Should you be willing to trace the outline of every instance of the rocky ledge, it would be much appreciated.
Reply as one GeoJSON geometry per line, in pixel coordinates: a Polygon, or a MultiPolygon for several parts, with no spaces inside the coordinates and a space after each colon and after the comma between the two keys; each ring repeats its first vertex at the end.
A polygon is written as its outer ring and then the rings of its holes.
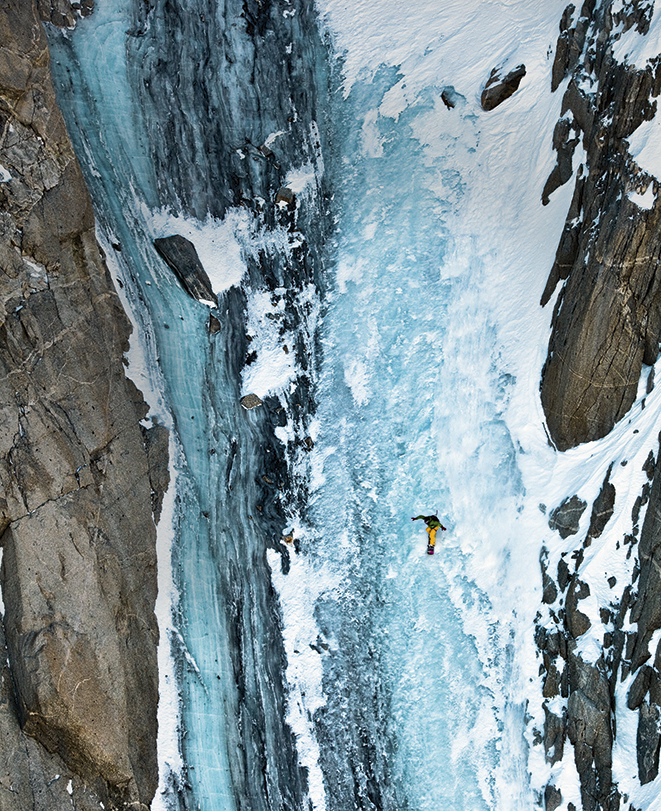
{"type": "Polygon", "coordinates": [[[139,425],[148,410],[140,393],[126,377],[123,362],[131,329],[115,292],[96,239],[91,202],[56,103],[50,79],[48,47],[40,19],[68,27],[92,8],[90,2],[7,0],[0,10],[0,301],[0,542],[3,552],[0,576],[4,606],[0,640],[5,650],[0,691],[0,807],[5,811],[149,807],[157,784],[156,737],[158,627],[154,614],[157,583],[154,515],[166,484],[167,432],[156,424],[148,430],[139,425]]]}
{"type": "MultiPolygon", "coordinates": [[[[574,539],[574,549],[550,561],[547,549],[542,552],[543,608],[539,613],[536,636],[543,686],[545,729],[538,742],[543,743],[550,766],[564,759],[567,739],[573,746],[575,763],[581,786],[581,804],[584,811],[617,811],[621,808],[634,809],[620,791],[612,775],[612,748],[617,735],[616,716],[622,721],[629,712],[634,713],[637,730],[636,750],[639,782],[644,785],[658,777],[661,735],[661,644],[650,647],[654,632],[661,628],[661,463],[650,453],[643,467],[647,480],[632,507],[632,530],[615,544],[623,559],[632,561],[633,566],[621,565],[621,571],[632,570],[631,581],[625,584],[606,572],[607,588],[599,584],[592,595],[584,562],[587,548],[600,540],[613,514],[616,495],[609,470],[591,509],[587,531],[581,539],[579,528],[588,504],[576,496],[566,499],[549,514],[549,528],[558,532],[563,540],[574,539]],[[597,601],[604,646],[595,661],[587,661],[581,650],[581,639],[591,628],[591,620],[582,608],[587,597],[597,601]],[[608,599],[608,588],[619,597],[608,599]]],[[[560,791],[552,784],[546,790],[546,808],[552,811],[563,801],[560,791]]]]}

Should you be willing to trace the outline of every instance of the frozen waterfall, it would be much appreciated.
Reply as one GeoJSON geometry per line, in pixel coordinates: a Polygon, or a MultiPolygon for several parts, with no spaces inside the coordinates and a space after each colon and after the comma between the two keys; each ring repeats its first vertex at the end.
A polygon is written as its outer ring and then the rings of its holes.
{"type": "MultiPolygon", "coordinates": [[[[595,491],[612,459],[611,445],[567,455],[559,463],[546,442],[538,390],[552,313],[538,306],[572,192],[568,183],[542,208],[540,190],[553,165],[552,135],[562,99],[549,93],[552,48],[565,2],[452,0],[419,4],[405,13],[393,0],[348,6],[340,0],[318,0],[316,13],[302,0],[250,3],[101,1],[91,17],[50,38],[58,97],[96,206],[99,238],[134,325],[129,371],[153,407],[149,416],[170,426],[175,486],[161,529],[161,782],[154,808],[211,811],[290,809],[528,810],[535,804],[550,769],[532,746],[543,722],[532,627],[541,594],[540,545],[549,530],[539,503],[557,504],[591,453],[587,488],[595,491]],[[209,335],[209,307],[189,298],[155,252],[152,240],[176,232],[192,240],[219,296],[219,332],[209,335]],[[479,90],[493,65],[527,64],[526,82],[504,107],[485,115],[479,108],[479,90]],[[446,526],[433,557],[425,555],[425,529],[410,516],[434,511],[446,526]],[[248,412],[238,401],[246,393],[258,394],[264,405],[248,412]],[[295,209],[276,195],[280,187],[294,193],[295,209]]],[[[656,406],[650,403],[635,453],[645,454],[656,406]]],[[[569,774],[564,794],[571,801],[577,780],[569,774]]]]}

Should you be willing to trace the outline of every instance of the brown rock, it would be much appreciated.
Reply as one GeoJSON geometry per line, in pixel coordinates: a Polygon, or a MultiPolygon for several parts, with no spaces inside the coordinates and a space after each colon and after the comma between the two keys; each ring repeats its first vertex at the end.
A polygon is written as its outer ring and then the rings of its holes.
{"type": "Polygon", "coordinates": [[[481,105],[484,111],[488,111],[492,110],[514,94],[518,88],[523,78],[526,74],[526,70],[525,65],[519,65],[503,77],[497,67],[492,70],[481,95],[481,105]]]}
{"type": "MultiPolygon", "coordinates": [[[[123,359],[131,332],[96,243],[91,203],[56,103],[50,80],[47,44],[35,3],[10,0],[0,10],[0,110],[0,161],[13,178],[0,186],[0,256],[4,273],[0,275],[0,537],[4,553],[0,576],[5,606],[4,624],[10,673],[4,672],[2,684],[12,684],[12,694],[0,693],[1,787],[21,787],[0,793],[3,811],[83,809],[147,808],[156,789],[157,624],[153,613],[156,594],[155,529],[151,506],[158,510],[166,482],[167,436],[159,426],[144,438],[139,424],[147,409],[139,392],[125,376],[123,359]]],[[[71,4],[59,0],[38,5],[40,13],[57,24],[70,24],[71,4]]]]}
{"type": "Polygon", "coordinates": [[[263,401],[256,395],[252,393],[243,396],[240,400],[241,405],[247,410],[255,408],[262,405],[263,401]]]}

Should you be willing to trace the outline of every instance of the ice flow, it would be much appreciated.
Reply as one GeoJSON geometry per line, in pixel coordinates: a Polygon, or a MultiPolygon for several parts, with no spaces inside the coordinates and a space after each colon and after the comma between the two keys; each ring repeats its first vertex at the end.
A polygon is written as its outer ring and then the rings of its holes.
{"type": "MultiPolygon", "coordinates": [[[[561,193],[542,214],[535,183],[522,183],[528,168],[540,179],[552,167],[551,137],[559,102],[540,107],[525,90],[512,102],[509,128],[478,113],[477,91],[492,62],[522,56],[498,51],[499,34],[515,21],[530,35],[518,38],[534,89],[549,84],[545,53],[563,4],[509,3],[480,18],[484,2],[449,2],[442,18],[426,3],[403,23],[398,5],[383,0],[376,15],[329,2],[322,8],[328,39],[322,42],[314,15],[305,3],[275,2],[265,11],[231,2],[218,9],[205,2],[140,4],[124,1],[100,7],[71,34],[51,37],[59,98],[96,204],[99,230],[148,363],[133,372],[164,395],[164,411],[180,445],[173,562],[179,597],[174,618],[163,621],[179,668],[181,774],[162,750],[160,804],[165,808],[240,809],[302,808],[529,809],[533,803],[520,685],[530,653],[530,615],[539,599],[538,547],[527,542],[526,498],[511,426],[512,401],[533,400],[549,315],[536,315],[522,324],[534,337],[527,357],[516,353],[510,325],[537,306],[535,251],[557,243],[567,205],[561,193]],[[150,241],[179,222],[205,241],[205,254],[226,263],[228,243],[237,262],[223,275],[219,333],[210,339],[207,307],[189,300],[159,261],[150,241]],[[265,389],[262,408],[247,413],[238,403],[244,387],[285,344],[296,360],[282,380],[265,389]],[[425,532],[410,517],[437,511],[446,527],[433,558],[425,554],[425,532]],[[295,212],[274,203],[280,185],[295,194],[295,212]],[[450,88],[455,107],[447,109],[440,91],[450,88]],[[213,240],[233,220],[232,238],[213,240]],[[258,333],[268,323],[283,325],[272,333],[258,333]],[[357,40],[354,11],[365,24],[357,40]],[[516,280],[506,273],[518,255],[516,280]],[[515,244],[510,225],[522,221],[515,244]]],[[[533,404],[525,417],[540,422],[533,404]]]]}

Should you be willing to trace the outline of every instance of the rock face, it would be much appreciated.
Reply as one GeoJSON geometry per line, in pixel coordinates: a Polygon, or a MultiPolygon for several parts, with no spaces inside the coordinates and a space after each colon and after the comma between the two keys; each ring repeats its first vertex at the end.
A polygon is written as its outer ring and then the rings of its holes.
{"type": "Polygon", "coordinates": [[[4,810],[79,808],[147,808],[156,789],[157,626],[153,611],[156,594],[155,529],[151,506],[158,510],[167,479],[167,437],[159,425],[143,433],[139,422],[148,411],[140,393],[125,376],[123,362],[130,331],[95,239],[92,206],[52,91],[47,44],[38,14],[57,24],[72,25],[74,10],[90,10],[91,4],[8,1],[0,9],[0,162],[9,178],[0,184],[0,370],[0,542],[4,551],[1,572],[6,649],[0,694],[0,807],[4,810]]]}
{"type": "MultiPolygon", "coordinates": [[[[648,479],[634,505],[632,534],[624,537],[618,547],[628,559],[637,547],[638,566],[633,568],[632,584],[626,586],[619,601],[608,600],[607,592],[598,598],[599,616],[604,627],[602,652],[594,663],[584,661],[579,650],[579,639],[592,626],[580,603],[590,597],[590,588],[580,577],[585,550],[601,537],[612,515],[616,494],[608,471],[599,493],[593,502],[588,529],[577,548],[568,557],[564,552],[558,562],[556,580],[546,552],[541,557],[545,602],[549,607],[546,620],[536,629],[536,640],[540,655],[544,699],[566,699],[562,716],[545,705],[544,743],[547,761],[552,765],[562,759],[567,738],[573,747],[573,754],[581,785],[581,807],[586,811],[618,811],[622,797],[612,774],[612,746],[616,732],[614,719],[629,711],[637,714],[637,736],[636,751],[640,784],[649,783],[658,776],[661,741],[661,645],[649,650],[653,635],[661,626],[661,465],[649,457],[643,467],[648,479]],[[625,706],[616,706],[616,687],[628,677],[630,682],[625,706]],[[645,505],[647,509],[641,528],[638,520],[645,505]]],[[[557,521],[571,503],[579,500],[573,497],[551,512],[549,526],[566,539],[565,524],[557,521]]],[[[578,521],[572,523],[572,534],[580,538],[578,521]]],[[[612,576],[606,580],[611,590],[618,581],[612,576]]],[[[554,796],[555,787],[551,785],[547,788],[554,796]]]]}
{"type": "Polygon", "coordinates": [[[605,436],[627,412],[634,401],[643,363],[652,364],[656,360],[661,329],[661,245],[655,237],[661,224],[661,205],[656,201],[649,210],[640,208],[629,196],[656,187],[657,181],[644,173],[631,158],[626,140],[643,121],[652,117],[661,85],[661,71],[658,60],[641,71],[613,60],[614,28],[620,23],[619,33],[637,25],[642,33],[649,24],[650,6],[637,3],[623,11],[611,14],[611,2],[600,4],[587,0],[579,11],[569,5],[562,18],[553,71],[553,90],[569,75],[554,140],[559,160],[542,193],[546,203],[553,190],[570,178],[572,154],[580,138],[587,155],[585,166],[578,170],[572,204],[542,300],[546,306],[560,281],[566,280],[556,302],[547,359],[543,373],[541,396],[550,435],[560,451],[605,436]]]}

